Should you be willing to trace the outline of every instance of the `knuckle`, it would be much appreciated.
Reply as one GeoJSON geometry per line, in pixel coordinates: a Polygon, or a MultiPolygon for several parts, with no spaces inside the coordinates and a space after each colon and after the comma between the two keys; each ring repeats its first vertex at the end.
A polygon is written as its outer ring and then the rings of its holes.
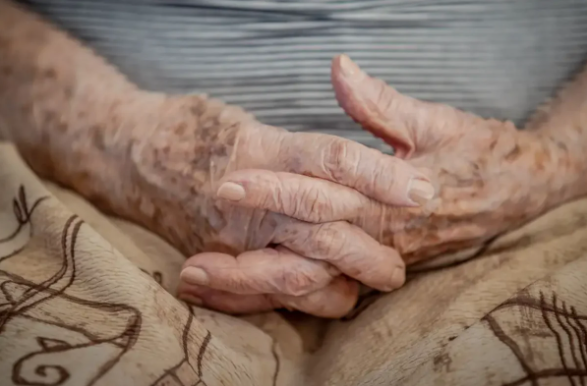
{"type": "Polygon", "coordinates": [[[376,192],[380,191],[382,186],[385,193],[389,193],[393,187],[394,175],[395,173],[392,165],[391,169],[389,165],[382,159],[378,159],[370,170],[362,176],[362,180],[356,185],[361,191],[376,192]]]}
{"type": "Polygon", "coordinates": [[[294,218],[303,219],[306,214],[305,202],[306,200],[305,193],[298,184],[288,183],[281,175],[277,175],[277,179],[272,189],[270,189],[274,205],[268,208],[274,208],[278,212],[294,218]]]}
{"type": "Polygon", "coordinates": [[[298,209],[300,217],[306,220],[306,221],[318,223],[323,221],[328,218],[332,208],[331,202],[324,197],[323,191],[315,187],[310,187],[310,188],[303,190],[300,195],[300,199],[301,205],[298,205],[298,209]]]}
{"type": "Polygon", "coordinates": [[[316,253],[319,254],[319,258],[323,258],[330,261],[335,261],[341,258],[345,248],[345,241],[343,227],[342,223],[337,222],[335,223],[327,223],[319,225],[317,230],[313,238],[314,246],[316,253]]]}
{"type": "Polygon", "coordinates": [[[266,208],[273,209],[294,218],[309,222],[322,222],[323,219],[328,217],[332,206],[321,188],[315,185],[306,181],[302,183],[298,181],[289,180],[285,180],[278,174],[277,184],[272,185],[272,189],[268,189],[274,197],[274,205],[270,206],[265,206],[266,208]]]}
{"type": "Polygon", "coordinates": [[[351,159],[350,160],[351,153],[348,141],[340,139],[334,139],[325,147],[323,155],[323,168],[331,179],[337,181],[343,181],[348,179],[348,175],[352,173],[356,168],[351,159]]]}
{"type": "Polygon", "coordinates": [[[323,280],[315,273],[304,270],[287,270],[284,274],[283,282],[284,290],[287,294],[294,296],[302,296],[314,291],[321,285],[323,280]]]}
{"type": "Polygon", "coordinates": [[[287,190],[281,178],[278,177],[270,183],[267,184],[268,189],[265,190],[264,201],[265,201],[263,206],[264,208],[273,209],[279,212],[283,212],[287,213],[288,209],[292,203],[291,196],[287,190]]]}

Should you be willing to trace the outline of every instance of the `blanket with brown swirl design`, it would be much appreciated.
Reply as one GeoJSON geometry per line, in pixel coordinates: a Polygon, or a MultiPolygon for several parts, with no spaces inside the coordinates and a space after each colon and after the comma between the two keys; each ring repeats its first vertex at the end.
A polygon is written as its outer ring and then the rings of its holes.
{"type": "Polygon", "coordinates": [[[130,223],[105,216],[78,195],[35,177],[10,144],[0,144],[0,385],[156,385],[160,386],[231,385],[279,386],[374,385],[585,385],[587,381],[587,199],[576,201],[552,211],[520,229],[496,240],[483,251],[466,260],[436,260],[433,265],[413,268],[406,286],[391,295],[367,295],[348,318],[332,322],[299,315],[274,313],[238,318],[187,305],[174,297],[183,256],[158,237],[130,223]]]}

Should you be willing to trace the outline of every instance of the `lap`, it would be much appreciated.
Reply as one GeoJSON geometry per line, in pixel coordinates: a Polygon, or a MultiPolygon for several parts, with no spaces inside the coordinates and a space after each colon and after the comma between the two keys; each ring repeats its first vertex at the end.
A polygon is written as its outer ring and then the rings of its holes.
{"type": "Polygon", "coordinates": [[[587,326],[587,200],[570,203],[499,239],[464,260],[437,260],[438,265],[414,268],[406,286],[392,295],[367,295],[351,316],[334,322],[271,313],[244,318],[237,318],[187,305],[173,297],[183,257],[162,239],[132,224],[105,216],[77,195],[34,177],[9,145],[0,145],[0,384],[93,385],[143,384],[160,385],[365,385],[388,384],[417,385],[522,384],[527,380],[557,381],[587,375],[587,326]]]}

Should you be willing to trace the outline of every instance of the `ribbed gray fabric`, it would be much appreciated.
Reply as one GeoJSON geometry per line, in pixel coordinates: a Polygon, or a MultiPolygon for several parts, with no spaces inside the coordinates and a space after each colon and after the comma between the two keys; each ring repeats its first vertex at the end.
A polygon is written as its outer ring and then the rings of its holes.
{"type": "Polygon", "coordinates": [[[536,106],[547,98],[582,65],[587,55],[587,0],[489,0],[467,1],[443,0],[372,0],[350,1],[316,0],[171,0],[29,0],[28,5],[88,44],[116,65],[134,81],[148,89],[189,93],[202,92],[245,107],[265,123],[295,130],[313,130],[341,135],[374,146],[380,144],[344,115],[334,99],[329,76],[330,60],[336,54],[347,53],[367,71],[393,85],[400,91],[418,98],[446,103],[486,116],[523,121],[536,106]]]}

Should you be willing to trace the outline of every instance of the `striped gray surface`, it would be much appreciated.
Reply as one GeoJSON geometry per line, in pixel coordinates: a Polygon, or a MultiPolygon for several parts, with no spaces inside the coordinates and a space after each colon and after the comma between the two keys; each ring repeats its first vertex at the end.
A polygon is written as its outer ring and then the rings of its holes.
{"type": "Polygon", "coordinates": [[[393,85],[400,91],[419,98],[446,103],[486,116],[523,121],[535,107],[549,96],[581,66],[587,56],[587,0],[487,0],[469,1],[447,0],[365,0],[359,1],[297,0],[30,0],[25,3],[88,44],[108,59],[142,87],[162,91],[207,93],[248,109],[265,123],[297,130],[321,131],[344,136],[378,148],[381,144],[342,114],[334,99],[329,77],[330,59],[338,53],[347,53],[369,72],[393,85]]]}

